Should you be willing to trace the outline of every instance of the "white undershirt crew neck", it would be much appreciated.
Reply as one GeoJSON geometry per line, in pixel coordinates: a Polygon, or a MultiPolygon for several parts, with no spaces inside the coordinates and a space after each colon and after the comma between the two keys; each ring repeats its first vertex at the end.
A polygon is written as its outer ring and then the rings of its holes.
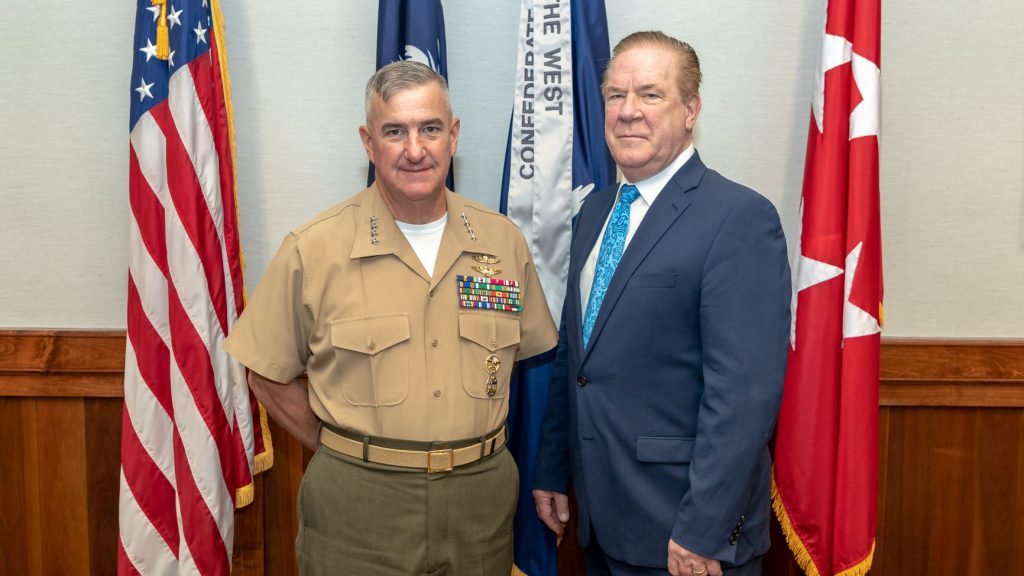
{"type": "Polygon", "coordinates": [[[447,220],[447,212],[439,220],[424,224],[411,224],[395,220],[396,224],[408,241],[426,270],[432,276],[447,220]]]}

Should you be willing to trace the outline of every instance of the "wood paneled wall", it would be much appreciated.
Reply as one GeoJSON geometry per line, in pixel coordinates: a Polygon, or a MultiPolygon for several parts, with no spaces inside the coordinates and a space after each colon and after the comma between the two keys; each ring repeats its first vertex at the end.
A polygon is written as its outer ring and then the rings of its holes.
{"type": "MultiPolygon", "coordinates": [[[[885,340],[882,352],[878,537],[873,575],[979,573],[1024,576],[1024,453],[1024,342],[885,340]]],[[[116,573],[117,514],[124,335],[116,332],[0,331],[0,575],[104,575],[116,573]]],[[[310,453],[273,424],[275,467],[258,478],[256,503],[236,513],[235,575],[294,575],[295,495],[310,453]]],[[[777,532],[776,543],[765,562],[765,575],[800,575],[777,532]]],[[[563,574],[583,574],[578,552],[567,546],[562,552],[563,574]]]]}

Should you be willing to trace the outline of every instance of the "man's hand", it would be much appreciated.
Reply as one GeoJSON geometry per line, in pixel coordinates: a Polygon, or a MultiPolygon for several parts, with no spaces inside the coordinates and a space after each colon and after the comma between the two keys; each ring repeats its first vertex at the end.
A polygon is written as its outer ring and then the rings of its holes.
{"type": "Polygon", "coordinates": [[[722,576],[723,572],[719,561],[701,556],[686,549],[670,539],[668,545],[668,571],[671,576],[722,576]]]}
{"type": "Polygon", "coordinates": [[[535,489],[532,491],[535,502],[537,514],[540,519],[547,527],[558,535],[562,535],[564,529],[569,519],[569,514],[568,495],[561,493],[535,489]]]}

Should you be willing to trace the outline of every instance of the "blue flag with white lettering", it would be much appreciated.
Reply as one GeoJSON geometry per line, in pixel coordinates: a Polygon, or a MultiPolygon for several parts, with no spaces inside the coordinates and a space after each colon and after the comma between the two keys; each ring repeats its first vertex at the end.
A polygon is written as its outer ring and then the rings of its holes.
{"type": "MultiPolygon", "coordinates": [[[[557,15],[549,1],[522,0],[515,98],[502,181],[501,211],[510,215],[523,230],[540,271],[553,275],[541,278],[555,321],[559,320],[569,255],[566,239],[579,204],[587,193],[615,183],[615,166],[605,143],[601,80],[610,55],[604,0],[570,0],[569,15],[557,15]],[[565,250],[557,250],[553,260],[541,261],[560,234],[565,250]],[[571,79],[564,78],[567,67],[560,64],[571,57],[571,79]],[[571,159],[563,148],[571,141],[571,159]],[[555,96],[569,92],[568,102],[555,96]],[[564,38],[545,38],[561,32],[564,38]],[[564,207],[551,211],[552,204],[564,207]],[[557,176],[571,173],[571,179],[557,176]],[[562,115],[571,108],[570,118],[562,115]]],[[[554,536],[536,517],[532,494],[536,455],[540,440],[540,428],[546,409],[554,358],[553,352],[518,363],[512,377],[508,423],[510,433],[509,448],[518,464],[520,475],[519,505],[514,524],[515,567],[529,576],[554,576],[558,570],[554,536]]]]}
{"type": "MultiPolygon", "coordinates": [[[[447,80],[446,45],[443,10],[441,0],[379,0],[376,69],[399,60],[413,60],[429,66],[447,80]]],[[[454,169],[449,169],[446,183],[449,189],[454,190],[454,169]]],[[[368,175],[368,185],[374,182],[374,170],[371,163],[368,175]]]]}

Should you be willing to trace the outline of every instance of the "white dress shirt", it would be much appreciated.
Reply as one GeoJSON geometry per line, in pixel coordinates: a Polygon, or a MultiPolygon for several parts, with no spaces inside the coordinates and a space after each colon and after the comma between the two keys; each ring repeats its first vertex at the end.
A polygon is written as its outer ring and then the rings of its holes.
{"type": "MultiPolygon", "coordinates": [[[[624,255],[631,240],[650,207],[667,184],[680,168],[693,156],[694,149],[692,142],[675,160],[658,173],[644,180],[632,183],[639,190],[639,197],[631,204],[629,223],[623,251],[624,255]]],[[[582,307],[581,312],[585,314],[587,307],[596,269],[599,252],[607,225],[615,204],[609,213],[602,228],[602,232],[598,237],[581,271],[579,285],[582,307]]],[[[619,191],[616,195],[616,204],[621,196],[621,184],[619,191]]],[[[631,183],[624,180],[622,185],[631,183]]]]}

